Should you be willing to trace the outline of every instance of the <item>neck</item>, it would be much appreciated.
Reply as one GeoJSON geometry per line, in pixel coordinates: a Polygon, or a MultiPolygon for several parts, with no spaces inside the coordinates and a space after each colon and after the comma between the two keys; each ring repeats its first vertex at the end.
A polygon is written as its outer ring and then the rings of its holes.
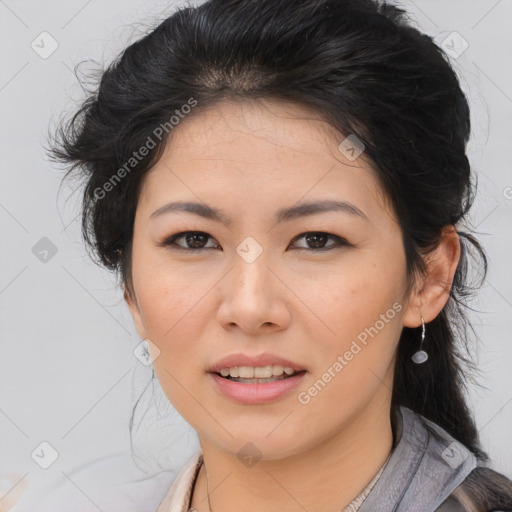
{"type": "Polygon", "coordinates": [[[291,512],[338,512],[348,505],[368,484],[387,460],[393,447],[393,433],[390,420],[390,402],[380,400],[380,406],[369,406],[341,431],[322,444],[309,450],[285,459],[273,460],[261,460],[252,467],[243,467],[235,454],[225,452],[204,440],[200,440],[204,462],[197,480],[191,505],[199,512],[209,512],[206,475],[208,479],[209,496],[212,512],[251,512],[255,510],[267,512],[280,512],[284,510],[291,512]]]}

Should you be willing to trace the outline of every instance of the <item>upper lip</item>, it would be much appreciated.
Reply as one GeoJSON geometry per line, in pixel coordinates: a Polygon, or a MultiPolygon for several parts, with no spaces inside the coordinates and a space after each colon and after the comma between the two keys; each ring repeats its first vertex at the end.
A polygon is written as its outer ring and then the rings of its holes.
{"type": "Polygon", "coordinates": [[[264,353],[255,355],[242,354],[240,353],[226,356],[214,363],[208,370],[209,372],[218,373],[224,368],[245,366],[250,367],[262,367],[270,365],[280,365],[284,367],[289,367],[296,371],[306,370],[298,364],[276,355],[268,353],[264,353]]]}

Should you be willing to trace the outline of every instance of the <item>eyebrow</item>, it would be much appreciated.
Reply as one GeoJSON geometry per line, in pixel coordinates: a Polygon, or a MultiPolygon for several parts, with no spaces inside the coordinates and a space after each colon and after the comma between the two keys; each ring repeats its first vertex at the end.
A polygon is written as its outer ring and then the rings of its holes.
{"type": "MultiPolygon", "coordinates": [[[[304,217],[326,212],[342,212],[357,216],[368,221],[367,216],[358,208],[354,205],[346,201],[330,200],[321,200],[302,204],[278,210],[275,215],[275,222],[280,223],[304,217]]],[[[223,210],[206,204],[187,201],[179,201],[177,202],[171,202],[159,208],[151,214],[150,220],[166,214],[183,212],[190,213],[230,226],[233,221],[223,210]]]]}
{"type": "MultiPolygon", "coordinates": [[[[280,223],[325,212],[342,212],[357,216],[368,221],[368,217],[356,206],[346,201],[324,200],[305,203],[278,210],[275,215],[275,223],[280,223]]],[[[154,211],[150,216],[150,220],[166,214],[184,212],[189,213],[224,224],[226,226],[230,226],[234,221],[223,210],[216,208],[205,203],[196,203],[189,201],[178,201],[169,203],[154,211]]]]}

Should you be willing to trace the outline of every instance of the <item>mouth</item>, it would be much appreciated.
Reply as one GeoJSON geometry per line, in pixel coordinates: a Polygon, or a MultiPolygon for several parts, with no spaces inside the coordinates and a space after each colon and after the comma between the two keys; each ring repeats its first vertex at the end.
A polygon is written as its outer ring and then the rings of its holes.
{"type": "MultiPolygon", "coordinates": [[[[223,376],[220,372],[209,372],[216,390],[224,397],[235,403],[247,405],[260,405],[269,403],[286,398],[299,386],[305,377],[307,370],[302,370],[298,371],[292,370],[291,375],[284,372],[279,375],[273,375],[270,377],[232,377],[231,374],[232,367],[229,367],[230,375],[223,376]]],[[[241,370],[243,376],[245,367],[235,368],[241,370]]]]}
{"type": "Polygon", "coordinates": [[[238,353],[226,356],[210,367],[207,371],[211,378],[215,388],[223,396],[236,403],[248,405],[264,404],[283,399],[299,386],[308,372],[303,366],[273,354],[265,353],[254,355],[242,354],[238,353]]]}
{"type": "Polygon", "coordinates": [[[240,383],[251,384],[260,384],[271,383],[294,377],[300,374],[306,373],[306,370],[301,370],[297,371],[290,367],[285,367],[281,365],[266,365],[268,366],[260,367],[239,366],[221,368],[220,372],[214,372],[219,376],[227,380],[240,383]]]}
{"type": "Polygon", "coordinates": [[[263,353],[252,355],[239,353],[226,356],[218,361],[206,371],[210,373],[214,373],[223,378],[237,382],[258,383],[273,382],[286,379],[292,377],[301,372],[306,372],[306,369],[298,364],[289,360],[273,354],[263,353]]]}

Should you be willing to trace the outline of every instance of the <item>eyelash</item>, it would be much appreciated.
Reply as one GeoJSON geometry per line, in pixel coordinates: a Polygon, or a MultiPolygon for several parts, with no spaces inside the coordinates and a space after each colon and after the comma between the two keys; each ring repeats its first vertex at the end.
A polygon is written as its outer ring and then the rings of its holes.
{"type": "MultiPolygon", "coordinates": [[[[205,235],[210,239],[214,238],[204,232],[198,231],[185,231],[170,236],[157,244],[158,246],[170,248],[174,250],[178,250],[185,253],[194,253],[207,249],[216,249],[213,247],[207,247],[192,249],[188,249],[180,246],[175,243],[176,240],[183,237],[188,234],[196,234],[205,235]]],[[[337,243],[327,247],[315,249],[301,248],[296,250],[304,251],[324,252],[338,247],[347,246],[353,246],[347,240],[339,236],[323,232],[314,231],[303,233],[295,237],[292,241],[292,243],[299,240],[307,235],[325,235],[329,238],[335,240],[337,243]]]]}

